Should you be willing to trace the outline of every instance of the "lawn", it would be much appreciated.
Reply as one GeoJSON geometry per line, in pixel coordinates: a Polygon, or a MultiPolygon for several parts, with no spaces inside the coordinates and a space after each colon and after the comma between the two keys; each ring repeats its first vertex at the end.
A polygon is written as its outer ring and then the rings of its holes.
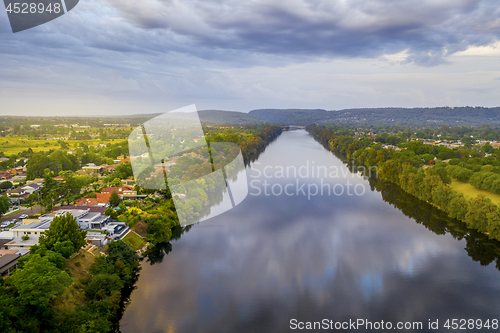
{"type": "Polygon", "coordinates": [[[133,250],[138,251],[136,250],[140,249],[145,246],[146,242],[143,238],[139,237],[138,235],[131,231],[123,238],[123,241],[130,246],[133,250]]]}
{"type": "Polygon", "coordinates": [[[451,186],[455,191],[459,193],[463,193],[464,196],[471,199],[476,197],[477,195],[482,194],[487,197],[490,198],[493,203],[497,205],[500,205],[500,195],[496,194],[493,193],[488,191],[477,189],[468,183],[463,182],[453,179],[452,182],[451,186]]]}
{"type": "MultiPolygon", "coordinates": [[[[0,137],[0,151],[4,152],[5,155],[17,154],[21,152],[30,148],[35,152],[43,151],[47,151],[53,149],[60,149],[61,147],[56,140],[34,140],[25,138],[11,137],[0,137]]],[[[96,139],[92,140],[65,140],[64,142],[69,143],[70,149],[74,149],[75,145],[83,142],[88,145],[97,145],[101,143],[113,142],[109,140],[103,140],[96,139]]]]}

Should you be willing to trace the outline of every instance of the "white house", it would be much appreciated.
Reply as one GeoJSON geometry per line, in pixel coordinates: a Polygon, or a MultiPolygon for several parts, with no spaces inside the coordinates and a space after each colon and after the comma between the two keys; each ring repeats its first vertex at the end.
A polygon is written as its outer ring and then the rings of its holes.
{"type": "Polygon", "coordinates": [[[26,195],[27,191],[25,189],[21,188],[16,188],[7,192],[7,196],[12,197],[21,197],[25,195],[26,195]]]}
{"type": "Polygon", "coordinates": [[[39,243],[39,238],[49,227],[54,218],[69,213],[73,215],[82,229],[87,230],[104,230],[110,221],[109,217],[97,212],[90,212],[89,210],[77,209],[64,209],[46,214],[42,216],[38,219],[26,221],[27,223],[16,226],[10,229],[13,234],[13,240],[4,245],[9,249],[13,249],[28,248],[39,243]]]}
{"type": "Polygon", "coordinates": [[[43,187],[39,185],[36,183],[32,182],[22,187],[22,189],[26,191],[29,194],[33,194],[33,193],[38,191],[43,187]]]}
{"type": "Polygon", "coordinates": [[[52,220],[50,219],[41,219],[37,221],[27,224],[22,224],[14,227],[9,230],[13,232],[13,240],[5,244],[8,249],[15,250],[21,248],[28,248],[39,243],[39,238],[49,227],[52,220]]]}
{"type": "Polygon", "coordinates": [[[58,216],[64,215],[68,213],[72,214],[82,229],[89,230],[100,230],[108,224],[110,220],[109,216],[105,216],[98,212],[90,212],[90,209],[63,209],[53,212],[49,213],[42,216],[41,219],[46,218],[52,219],[58,216]]]}

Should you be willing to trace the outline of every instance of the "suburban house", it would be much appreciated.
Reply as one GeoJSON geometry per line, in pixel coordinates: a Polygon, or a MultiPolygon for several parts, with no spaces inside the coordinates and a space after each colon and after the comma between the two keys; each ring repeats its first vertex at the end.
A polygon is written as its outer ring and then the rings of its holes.
{"type": "Polygon", "coordinates": [[[86,238],[87,243],[94,245],[97,247],[101,247],[105,245],[110,241],[110,237],[109,237],[105,234],[103,234],[99,232],[88,232],[86,238]]]}
{"type": "Polygon", "coordinates": [[[30,193],[25,190],[26,189],[20,188],[17,188],[10,190],[6,193],[12,203],[15,204],[19,203],[23,201],[28,197],[30,193]]]}
{"type": "Polygon", "coordinates": [[[139,195],[138,196],[137,191],[127,190],[129,191],[123,191],[122,197],[120,197],[124,200],[143,200],[148,196],[146,195],[139,195]]]}
{"type": "Polygon", "coordinates": [[[17,168],[14,168],[10,170],[9,171],[12,176],[13,177],[9,179],[13,182],[23,182],[26,178],[26,167],[21,167],[17,168]]]}
{"type": "Polygon", "coordinates": [[[115,190],[121,199],[125,191],[131,191],[132,189],[130,187],[126,186],[123,186],[119,187],[109,187],[101,190],[101,193],[107,193],[111,194],[115,190]]]}
{"type": "Polygon", "coordinates": [[[107,165],[103,165],[97,166],[93,163],[90,163],[83,167],[82,166],[82,170],[86,171],[88,174],[99,173],[103,173],[106,169],[107,165]]]}
{"type": "Polygon", "coordinates": [[[146,195],[138,195],[136,190],[135,192],[131,187],[127,186],[122,186],[120,187],[109,187],[102,190],[101,189],[101,193],[107,193],[111,194],[114,191],[116,191],[121,200],[143,200],[148,196],[146,195]]]}
{"type": "Polygon", "coordinates": [[[38,244],[39,238],[49,227],[52,219],[43,219],[41,218],[33,222],[26,224],[22,224],[14,227],[9,230],[13,232],[13,240],[4,245],[10,250],[19,250],[23,248],[29,248],[34,245],[38,244]],[[22,238],[25,237],[25,239],[22,238]]]}
{"type": "Polygon", "coordinates": [[[17,250],[30,247],[39,243],[39,238],[49,227],[54,218],[69,213],[74,217],[81,228],[87,230],[105,230],[105,228],[110,222],[110,218],[96,211],[92,211],[89,209],[78,209],[59,207],[59,209],[41,216],[37,219],[26,220],[20,225],[11,228],[10,231],[13,232],[13,240],[5,244],[4,246],[11,250],[17,250]]]}
{"type": "Polygon", "coordinates": [[[126,234],[129,229],[129,228],[126,223],[122,222],[113,222],[109,224],[102,230],[105,230],[112,239],[118,239],[122,237],[126,234]]]}
{"type": "Polygon", "coordinates": [[[136,184],[135,183],[133,179],[122,179],[121,181],[124,186],[128,186],[132,187],[136,184]]]}
{"type": "Polygon", "coordinates": [[[36,183],[32,182],[22,187],[27,193],[31,194],[38,191],[42,188],[42,186],[36,183]]]}
{"type": "Polygon", "coordinates": [[[41,219],[45,218],[49,218],[52,220],[57,216],[66,215],[64,214],[68,213],[72,214],[82,229],[93,230],[99,230],[109,223],[110,218],[100,212],[93,211],[93,212],[88,209],[74,209],[77,207],[68,208],[62,207],[58,207],[61,208],[50,213],[44,215],[39,218],[41,219]]]}
{"type": "Polygon", "coordinates": [[[43,185],[44,181],[44,179],[42,178],[37,178],[32,181],[32,182],[37,184],[41,186],[43,185]]]}
{"type": "Polygon", "coordinates": [[[6,171],[0,171],[0,179],[4,180],[8,180],[12,178],[13,176],[10,172],[6,171]]]}
{"type": "Polygon", "coordinates": [[[22,188],[16,188],[7,192],[7,196],[12,197],[12,196],[17,197],[19,197],[24,195],[29,192],[22,188]]]}
{"type": "Polygon", "coordinates": [[[77,200],[76,203],[79,206],[96,206],[107,207],[109,203],[109,199],[111,195],[110,193],[95,193],[96,197],[97,198],[82,198],[77,200]]]}
{"type": "Polygon", "coordinates": [[[105,164],[101,165],[96,165],[93,163],[88,163],[88,164],[84,166],[79,170],[76,173],[84,175],[82,174],[88,175],[92,177],[99,177],[105,172],[108,165],[105,164]]]}
{"type": "Polygon", "coordinates": [[[10,275],[12,271],[16,268],[17,268],[17,259],[21,256],[16,252],[18,251],[10,250],[0,250],[0,276],[6,275],[4,274],[10,275]]]}
{"type": "Polygon", "coordinates": [[[121,163],[130,162],[130,158],[119,158],[115,160],[114,159],[114,163],[121,164],[121,163]]]}
{"type": "Polygon", "coordinates": [[[105,168],[105,172],[110,173],[114,172],[116,168],[119,165],[117,164],[111,164],[113,165],[109,165],[105,168]]]}

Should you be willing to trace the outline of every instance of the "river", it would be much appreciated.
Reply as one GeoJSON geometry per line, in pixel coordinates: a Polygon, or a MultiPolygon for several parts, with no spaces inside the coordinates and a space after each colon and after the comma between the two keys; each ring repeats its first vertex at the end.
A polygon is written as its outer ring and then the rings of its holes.
{"type": "Polygon", "coordinates": [[[245,200],[230,211],[195,225],[172,244],[172,251],[159,263],[152,265],[144,260],[136,289],[120,323],[122,332],[288,332],[299,325],[326,320],[332,325],[364,320],[358,331],[385,331],[373,329],[384,323],[411,325],[405,332],[451,332],[443,326],[449,319],[480,319],[484,322],[500,318],[500,274],[493,261],[500,253],[498,243],[472,239],[463,226],[434,212],[432,207],[410,198],[403,205],[400,198],[388,200],[390,187],[380,192],[358,173],[351,173],[341,161],[318,143],[304,130],[285,132],[268,146],[258,159],[247,167],[249,193],[245,200]],[[494,253],[493,259],[483,261],[484,251],[494,253]],[[471,247],[476,248],[478,258],[470,255],[471,247]],[[437,330],[429,328],[429,322],[438,326],[437,330]]]}

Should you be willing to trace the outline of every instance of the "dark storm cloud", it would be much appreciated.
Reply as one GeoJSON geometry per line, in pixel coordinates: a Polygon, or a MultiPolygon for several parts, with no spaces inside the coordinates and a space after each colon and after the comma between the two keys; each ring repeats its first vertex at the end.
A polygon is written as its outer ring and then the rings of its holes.
{"type": "Polygon", "coordinates": [[[445,60],[447,56],[470,46],[488,45],[498,40],[500,35],[500,7],[497,0],[467,0],[403,1],[399,0],[351,1],[311,1],[303,0],[279,1],[265,0],[257,1],[215,0],[193,1],[187,4],[175,0],[143,2],[140,9],[133,1],[108,0],[125,19],[141,29],[157,31],[165,30],[186,38],[192,47],[202,47],[206,56],[207,50],[234,50],[242,52],[313,57],[364,57],[371,58],[407,50],[408,54],[407,61],[425,65],[435,65],[445,60]]]}
{"type": "Polygon", "coordinates": [[[0,86],[1,114],[15,114],[19,108],[26,114],[55,111],[53,100],[67,99],[56,108],[61,115],[71,109],[74,114],[90,108],[98,115],[113,108],[117,114],[123,109],[122,99],[133,98],[137,104],[125,103],[132,112],[147,99],[158,113],[166,108],[173,109],[196,102],[203,108],[247,110],[270,107],[311,107],[331,109],[381,106],[498,105],[498,93],[487,94],[463,90],[472,86],[481,90],[498,92],[498,42],[500,35],[500,7],[495,0],[331,0],[189,0],[85,0],[68,14],[38,27],[13,34],[6,13],[0,16],[0,86]],[[453,54],[474,46],[490,46],[486,48],[473,48],[467,53],[453,54]],[[95,102],[106,98],[110,104],[95,102]],[[82,104],[74,103],[72,99],[83,100],[82,104]]]}

